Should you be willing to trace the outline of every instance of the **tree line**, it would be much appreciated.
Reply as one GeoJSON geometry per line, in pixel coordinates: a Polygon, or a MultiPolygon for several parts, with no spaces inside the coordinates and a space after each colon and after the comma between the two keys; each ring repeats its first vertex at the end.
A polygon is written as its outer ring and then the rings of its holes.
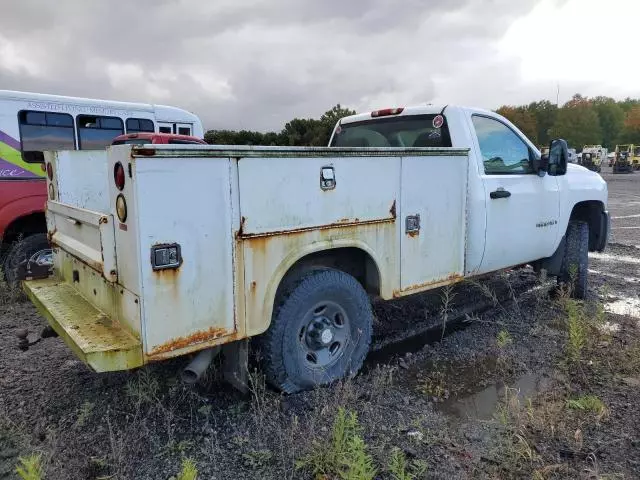
{"type": "Polygon", "coordinates": [[[572,148],[580,152],[585,144],[599,144],[611,150],[617,144],[631,143],[640,144],[640,99],[627,98],[621,102],[609,97],[601,96],[590,98],[576,94],[560,108],[548,101],[533,102],[527,105],[513,106],[505,105],[495,110],[513,123],[534,142],[539,145],[546,145],[554,138],[564,138],[572,148]]]}
{"type": "Polygon", "coordinates": [[[338,120],[343,117],[355,114],[356,112],[337,104],[318,119],[304,119],[296,118],[288,122],[280,132],[263,132],[243,130],[238,131],[232,130],[210,130],[205,133],[205,141],[210,144],[227,145],[307,146],[327,146],[332,132],[338,120]]]}
{"type": "MultiPolygon", "coordinates": [[[[495,111],[511,121],[532,141],[538,145],[546,145],[554,138],[564,138],[570,146],[580,152],[586,144],[600,144],[610,149],[614,148],[616,144],[627,143],[640,144],[640,99],[627,98],[621,102],[609,97],[601,96],[590,98],[577,94],[570,100],[560,107],[546,100],[516,106],[504,105],[495,111]]],[[[244,130],[210,130],[205,133],[205,141],[211,144],[229,145],[308,146],[326,146],[337,121],[343,117],[357,113],[338,104],[317,119],[309,118],[295,118],[287,123],[280,132],[263,132],[244,130]]]]}

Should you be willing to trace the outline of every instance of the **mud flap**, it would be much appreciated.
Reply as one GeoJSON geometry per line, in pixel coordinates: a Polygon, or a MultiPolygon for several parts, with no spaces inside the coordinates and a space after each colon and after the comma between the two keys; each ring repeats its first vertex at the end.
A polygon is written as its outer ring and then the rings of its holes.
{"type": "Polygon", "coordinates": [[[235,388],[245,394],[248,390],[248,352],[249,344],[248,339],[244,339],[229,343],[222,346],[222,368],[224,379],[235,388]]]}

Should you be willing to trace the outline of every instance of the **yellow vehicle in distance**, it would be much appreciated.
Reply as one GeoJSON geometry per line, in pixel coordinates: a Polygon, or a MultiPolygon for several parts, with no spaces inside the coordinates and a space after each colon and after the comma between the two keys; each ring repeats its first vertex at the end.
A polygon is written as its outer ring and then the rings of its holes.
{"type": "Polygon", "coordinates": [[[584,145],[581,155],[581,159],[580,164],[592,171],[599,172],[601,171],[602,163],[607,156],[607,149],[599,145],[584,145]]]}
{"type": "Polygon", "coordinates": [[[616,145],[615,154],[615,158],[613,166],[613,173],[618,173],[631,172],[640,168],[640,147],[633,144],[624,144],[622,145],[616,145]]]}

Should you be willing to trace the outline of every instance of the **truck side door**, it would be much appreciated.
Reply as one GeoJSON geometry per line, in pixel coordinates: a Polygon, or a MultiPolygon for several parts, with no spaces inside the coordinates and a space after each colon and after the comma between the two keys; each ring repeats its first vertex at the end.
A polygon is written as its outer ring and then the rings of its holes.
{"type": "Polygon", "coordinates": [[[485,248],[479,274],[522,264],[552,255],[555,249],[559,226],[559,188],[556,176],[538,176],[533,167],[534,151],[520,135],[508,125],[497,118],[474,113],[470,118],[472,130],[475,134],[474,149],[480,163],[480,174],[485,187],[486,220],[485,248]]]}

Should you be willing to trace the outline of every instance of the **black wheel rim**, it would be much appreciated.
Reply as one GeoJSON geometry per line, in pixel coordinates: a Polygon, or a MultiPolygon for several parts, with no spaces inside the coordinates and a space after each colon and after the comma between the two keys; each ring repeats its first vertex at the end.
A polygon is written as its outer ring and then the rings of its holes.
{"type": "Polygon", "coordinates": [[[53,251],[49,248],[45,248],[34,253],[26,262],[26,270],[25,274],[29,276],[36,276],[34,277],[46,276],[50,273],[53,267],[53,251]]]}
{"type": "Polygon", "coordinates": [[[329,367],[339,360],[350,343],[350,324],[348,316],[343,308],[338,304],[332,301],[324,301],[318,303],[308,310],[304,317],[301,328],[298,333],[299,352],[303,362],[307,367],[320,369],[329,367]]]}

